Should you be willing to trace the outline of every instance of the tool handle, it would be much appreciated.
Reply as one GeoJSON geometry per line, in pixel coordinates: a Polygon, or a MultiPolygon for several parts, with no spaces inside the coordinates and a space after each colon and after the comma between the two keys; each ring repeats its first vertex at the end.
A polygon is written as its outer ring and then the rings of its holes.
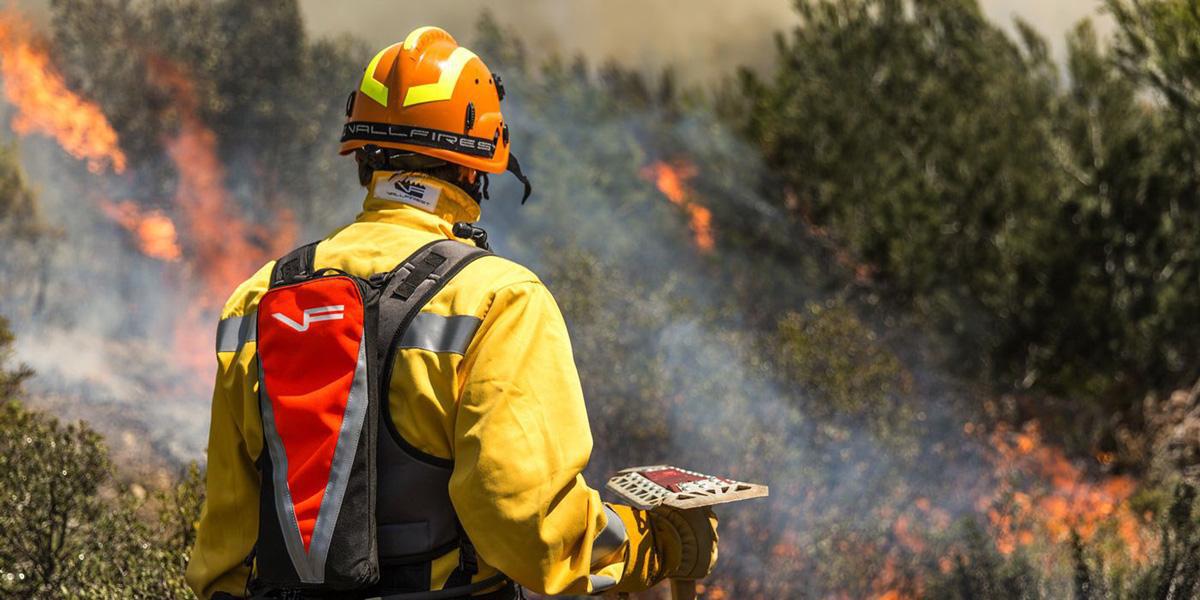
{"type": "Polygon", "coordinates": [[[696,581],[688,579],[670,579],[671,597],[672,600],[695,600],[696,596],[696,581]]]}

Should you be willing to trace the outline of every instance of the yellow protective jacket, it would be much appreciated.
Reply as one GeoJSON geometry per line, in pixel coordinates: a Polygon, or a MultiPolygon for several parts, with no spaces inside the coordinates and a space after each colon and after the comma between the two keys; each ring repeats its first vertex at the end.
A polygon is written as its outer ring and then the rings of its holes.
{"type": "MultiPolygon", "coordinates": [[[[500,571],[527,588],[542,594],[592,593],[611,588],[623,575],[629,546],[641,543],[645,528],[634,521],[636,513],[620,506],[618,513],[605,506],[580,473],[590,459],[592,439],[565,323],[551,294],[532,272],[506,259],[489,255],[467,265],[421,311],[443,316],[470,315],[480,321],[471,339],[443,348],[404,348],[398,351],[388,400],[396,427],[405,440],[424,453],[455,461],[448,492],[464,529],[479,555],[478,582],[500,571]]],[[[272,261],[237,288],[224,307],[218,329],[218,369],[212,401],[205,504],[187,574],[188,583],[202,599],[220,591],[242,595],[251,569],[244,564],[255,544],[258,529],[259,475],[256,465],[264,443],[258,401],[253,316],[260,298],[267,291],[272,261]]],[[[356,221],[332,233],[317,247],[315,268],[337,268],[362,278],[388,271],[427,242],[452,236],[452,223],[478,219],[479,205],[455,186],[416,173],[404,176],[430,188],[423,206],[368,194],[356,221]]],[[[432,561],[432,589],[440,589],[458,562],[458,549],[432,561]]],[[[377,182],[393,173],[376,173],[377,182]]]]}

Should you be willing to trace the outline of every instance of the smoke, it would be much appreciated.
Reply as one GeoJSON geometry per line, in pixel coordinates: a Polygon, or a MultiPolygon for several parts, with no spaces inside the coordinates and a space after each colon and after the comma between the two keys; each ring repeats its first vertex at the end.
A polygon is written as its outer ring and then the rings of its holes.
{"type": "MultiPolygon", "coordinates": [[[[537,89],[511,82],[515,147],[535,184],[535,198],[517,215],[499,201],[485,205],[484,219],[501,253],[535,268],[564,307],[588,401],[596,445],[586,476],[597,487],[616,470],[635,465],[665,463],[771,485],[772,497],[718,510],[729,535],[722,540],[723,568],[711,584],[745,598],[756,581],[767,597],[795,597],[803,593],[867,592],[874,576],[850,587],[825,582],[823,561],[836,553],[819,550],[838,537],[863,553],[862,567],[884,559],[896,544],[888,528],[898,515],[879,516],[881,506],[908,511],[919,493],[936,494],[951,481],[986,483],[992,469],[976,443],[962,435],[961,395],[934,370],[915,360],[908,367],[916,381],[911,413],[869,402],[897,400],[873,396],[857,415],[839,415],[817,390],[799,389],[779,372],[778,346],[755,333],[774,328],[769,315],[831,303],[827,258],[806,240],[779,236],[783,215],[755,190],[753,182],[769,178],[756,153],[711,114],[650,108],[619,119],[591,113],[586,106],[537,106],[537,89]],[[696,208],[712,214],[711,229],[697,226],[696,208]],[[894,430],[908,430],[921,449],[895,439],[894,430]],[[757,245],[730,243],[752,235],[757,245]],[[870,539],[874,550],[859,547],[870,539]]],[[[973,515],[976,495],[964,492],[904,514],[913,523],[908,540],[927,534],[928,513],[939,511],[943,531],[954,517],[973,515]]],[[[817,352],[843,353],[839,341],[812,339],[817,352]]],[[[513,183],[502,178],[494,186],[500,199],[516,195],[513,183]]],[[[879,579],[880,593],[901,578],[879,579]]],[[[588,95],[573,88],[561,91],[565,98],[588,95]]],[[[908,331],[910,346],[919,346],[919,334],[908,331]]]]}
{"type": "MultiPolygon", "coordinates": [[[[75,163],[42,139],[26,138],[21,145],[23,168],[37,187],[44,215],[58,233],[35,263],[27,266],[23,277],[42,279],[37,301],[27,295],[6,296],[2,311],[14,321],[17,358],[34,369],[37,375],[28,386],[38,404],[50,407],[66,419],[85,419],[111,438],[135,436],[143,450],[137,454],[149,462],[186,460],[201,456],[207,431],[206,385],[211,381],[211,326],[206,326],[197,341],[206,360],[198,370],[187,361],[196,350],[179,346],[176,336],[195,316],[191,308],[200,291],[190,283],[189,267],[176,254],[178,247],[155,245],[164,241],[159,232],[140,238],[147,225],[127,229],[133,211],[144,211],[132,199],[113,203],[110,198],[145,198],[147,192],[82,173],[75,163]]],[[[175,227],[163,214],[150,211],[150,229],[175,227]]]]}
{"type": "Polygon", "coordinates": [[[46,46],[16,12],[0,13],[3,86],[12,108],[11,130],[20,136],[23,168],[34,185],[54,238],[37,258],[4,265],[9,277],[36,279],[41,284],[6,294],[1,307],[14,323],[18,357],[38,373],[29,386],[38,403],[55,408],[66,417],[86,419],[108,436],[126,440],[131,433],[150,449],[143,454],[178,461],[202,458],[207,429],[208,400],[215,363],[212,349],[213,329],[224,300],[237,284],[265,262],[294,246],[297,231],[289,210],[276,210],[270,223],[252,223],[243,213],[252,203],[230,191],[237,188],[254,189],[247,181],[226,174],[214,132],[201,121],[191,80],[183,67],[153,55],[145,62],[154,83],[170,97],[179,127],[162,135],[163,156],[128,167],[117,134],[98,104],[68,89],[46,46]],[[177,177],[171,189],[161,186],[164,164],[177,177]]]}
{"type": "MultiPolygon", "coordinates": [[[[779,238],[784,217],[753,185],[771,178],[755,151],[710,113],[650,107],[613,116],[569,100],[539,103],[537,83],[515,79],[510,85],[514,144],[535,183],[535,199],[516,216],[502,204],[485,205],[484,216],[502,254],[534,267],[561,301],[571,327],[597,439],[587,478],[595,486],[618,469],[637,464],[669,463],[772,485],[772,498],[719,510],[728,532],[722,548],[726,562],[713,582],[737,597],[772,597],[881,595],[920,586],[905,574],[923,570],[922,561],[951,566],[961,549],[952,539],[960,519],[985,524],[1004,545],[997,551],[1007,555],[1039,544],[1047,565],[1073,529],[1087,539],[1115,520],[1128,549],[1139,556],[1141,518],[1128,507],[1132,481],[1110,477],[1098,485],[1059,451],[1028,432],[989,433],[976,426],[992,403],[931,365],[924,333],[893,324],[885,307],[854,306],[859,318],[838,318],[841,294],[827,285],[835,264],[859,277],[863,270],[816,239],[779,238]],[[878,336],[900,365],[897,379],[850,386],[865,397],[831,406],[829,389],[805,389],[781,372],[780,347],[759,333],[777,328],[769,316],[797,312],[807,326],[829,322],[804,341],[819,358],[814,380],[862,359],[862,345],[846,344],[846,336],[878,336]],[[829,581],[833,563],[857,573],[871,573],[853,582],[829,581]],[[690,207],[711,211],[711,231],[699,226],[690,207]],[[581,252],[585,260],[562,260],[567,249],[581,252]]],[[[589,97],[593,92],[573,78],[553,79],[559,98],[589,97]]],[[[517,194],[510,181],[495,186],[501,198],[517,194]]],[[[845,376],[871,378],[876,371],[870,366],[845,376]]]]}

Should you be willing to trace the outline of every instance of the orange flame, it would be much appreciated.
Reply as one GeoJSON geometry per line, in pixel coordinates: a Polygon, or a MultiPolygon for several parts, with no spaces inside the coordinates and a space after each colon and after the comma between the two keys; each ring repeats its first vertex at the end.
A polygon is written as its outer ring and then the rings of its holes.
{"type": "Polygon", "coordinates": [[[143,211],[134,201],[127,200],[116,203],[105,200],[101,200],[101,209],[107,216],[133,235],[140,251],[147,256],[169,262],[179,261],[182,253],[178,244],[175,224],[159,210],[143,211]]]}
{"type": "MultiPolygon", "coordinates": [[[[1002,424],[989,434],[973,422],[962,426],[965,435],[976,435],[989,444],[992,473],[964,487],[963,493],[974,500],[971,508],[987,522],[996,550],[1007,556],[1024,548],[1041,558],[1047,568],[1062,567],[1063,550],[1073,534],[1103,554],[1106,562],[1131,561],[1144,564],[1155,550],[1150,524],[1153,514],[1136,514],[1130,501],[1138,486],[1137,480],[1125,475],[1097,477],[1070,460],[1062,449],[1045,443],[1035,421],[1018,431],[1002,424]]],[[[941,547],[937,536],[951,526],[952,516],[928,497],[913,498],[901,494],[875,511],[878,517],[891,524],[887,543],[881,546],[852,542],[842,549],[885,561],[871,582],[872,598],[921,598],[924,583],[920,569],[913,571],[911,565],[928,559],[927,551],[941,547]]],[[[957,544],[950,544],[945,553],[933,557],[938,571],[946,575],[965,557],[957,544]]]]}
{"type": "Polygon", "coordinates": [[[883,567],[871,582],[875,592],[870,596],[876,600],[910,600],[914,597],[900,588],[905,582],[905,577],[897,566],[895,554],[888,554],[884,561],[883,567]]]}
{"type": "Polygon", "coordinates": [[[3,77],[6,98],[18,109],[11,122],[12,130],[21,135],[39,133],[52,137],[71,156],[85,160],[90,171],[99,174],[107,165],[120,174],[126,168],[126,157],[118,146],[117,134],[97,105],[82,98],[70,90],[43,50],[34,47],[29,40],[29,26],[19,15],[11,11],[0,12],[0,73],[3,77]]]}
{"type": "Polygon", "coordinates": [[[180,177],[175,199],[178,209],[184,218],[193,255],[192,259],[204,281],[209,303],[218,303],[242,281],[249,276],[268,259],[290,247],[295,237],[291,216],[284,216],[279,223],[281,230],[266,250],[254,240],[262,237],[261,232],[235,214],[227,191],[223,185],[224,170],[216,154],[216,135],[192,116],[185,116],[178,134],[167,142],[167,152],[177,168],[180,177]]]}
{"type": "Polygon", "coordinates": [[[702,252],[711,252],[715,246],[711,222],[712,218],[711,211],[694,200],[686,187],[686,181],[696,175],[696,167],[687,163],[672,165],[662,161],[657,161],[642,169],[642,177],[654,182],[657,188],[669,201],[685,210],[688,214],[695,244],[702,252]]]}
{"type": "Polygon", "coordinates": [[[180,126],[176,134],[166,141],[166,150],[179,175],[174,201],[184,224],[189,247],[189,260],[201,279],[202,289],[185,316],[177,324],[175,335],[176,352],[183,362],[200,371],[212,369],[211,341],[212,313],[220,309],[226,296],[240,283],[268,260],[283,253],[294,245],[298,228],[291,214],[284,212],[277,215],[273,231],[265,231],[240,217],[224,184],[225,172],[218,157],[217,136],[199,119],[193,83],[178,67],[165,61],[153,61],[154,78],[169,91],[179,115],[180,126]]]}
{"type": "Polygon", "coordinates": [[[1085,543],[1106,528],[1120,538],[1132,559],[1141,563],[1148,558],[1149,545],[1143,536],[1143,523],[1127,502],[1137,489],[1136,481],[1127,476],[1110,476],[1094,482],[1058,448],[1043,444],[1037,424],[1031,423],[1017,433],[1002,427],[990,435],[990,441],[994,451],[999,485],[992,495],[981,498],[976,507],[987,515],[994,532],[998,550],[1006,554],[1044,539],[1054,542],[1066,542],[1074,531],[1085,543]]]}

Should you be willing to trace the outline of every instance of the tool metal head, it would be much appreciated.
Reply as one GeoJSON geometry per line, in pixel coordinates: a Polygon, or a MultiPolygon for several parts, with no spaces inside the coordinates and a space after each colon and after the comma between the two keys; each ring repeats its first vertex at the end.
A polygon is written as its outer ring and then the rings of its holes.
{"type": "Polygon", "coordinates": [[[767,486],[708,475],[668,465],[655,465],[624,469],[608,481],[607,488],[636,508],[648,510],[663,506],[681,509],[690,509],[767,496],[769,491],[767,486]]]}

